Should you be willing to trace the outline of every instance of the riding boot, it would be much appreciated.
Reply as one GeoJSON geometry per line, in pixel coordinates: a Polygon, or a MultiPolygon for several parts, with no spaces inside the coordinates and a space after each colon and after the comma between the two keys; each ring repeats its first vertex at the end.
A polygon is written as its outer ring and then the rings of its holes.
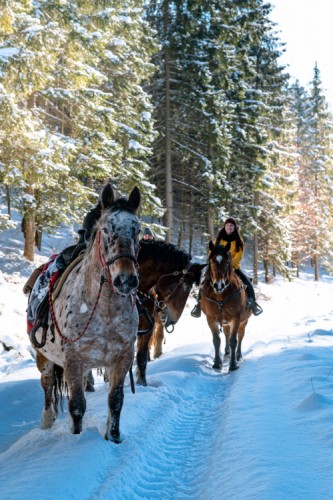
{"type": "Polygon", "coordinates": [[[252,313],[256,316],[260,315],[263,311],[263,309],[257,303],[255,299],[255,294],[253,286],[251,281],[249,278],[241,269],[234,270],[246,286],[246,291],[248,296],[247,301],[248,305],[252,311],[252,313]]]}
{"type": "Polygon", "coordinates": [[[196,305],[194,307],[191,312],[191,316],[196,317],[194,318],[199,318],[201,315],[201,305],[199,300],[196,305]]]}
{"type": "Polygon", "coordinates": [[[248,304],[250,308],[251,309],[253,314],[256,316],[260,315],[263,311],[263,310],[259,304],[252,298],[248,298],[248,304]]]}

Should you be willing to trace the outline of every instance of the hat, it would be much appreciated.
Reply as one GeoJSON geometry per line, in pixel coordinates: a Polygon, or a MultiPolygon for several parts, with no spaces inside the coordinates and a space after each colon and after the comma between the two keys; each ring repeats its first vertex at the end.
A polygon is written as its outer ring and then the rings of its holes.
{"type": "Polygon", "coordinates": [[[223,225],[224,228],[226,224],[229,223],[233,224],[237,230],[237,224],[234,218],[232,217],[230,217],[226,219],[223,225]]]}
{"type": "Polygon", "coordinates": [[[143,232],[143,236],[146,235],[153,236],[153,234],[149,228],[145,228],[143,232]]]}

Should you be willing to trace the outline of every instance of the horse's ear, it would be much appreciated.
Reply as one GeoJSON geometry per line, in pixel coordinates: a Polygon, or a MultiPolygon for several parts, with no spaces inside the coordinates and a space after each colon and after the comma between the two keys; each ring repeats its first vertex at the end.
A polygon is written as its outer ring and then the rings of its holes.
{"type": "Polygon", "coordinates": [[[136,186],[135,186],[129,196],[128,201],[130,204],[135,210],[135,212],[139,208],[141,200],[141,196],[139,188],[136,186]]]}
{"type": "Polygon", "coordinates": [[[113,190],[111,184],[107,184],[103,189],[101,195],[101,199],[102,209],[105,209],[111,207],[114,203],[115,199],[113,190]]]}
{"type": "Polygon", "coordinates": [[[210,240],[209,243],[209,250],[212,251],[214,247],[214,244],[212,240],[210,240]]]}

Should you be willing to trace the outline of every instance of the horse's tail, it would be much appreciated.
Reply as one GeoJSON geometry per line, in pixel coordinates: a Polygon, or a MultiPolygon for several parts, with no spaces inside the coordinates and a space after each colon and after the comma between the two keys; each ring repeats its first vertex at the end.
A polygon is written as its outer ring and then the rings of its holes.
{"type": "Polygon", "coordinates": [[[54,364],[54,381],[53,389],[54,403],[56,414],[57,412],[58,406],[60,402],[60,406],[62,413],[63,411],[63,402],[64,392],[66,392],[66,386],[64,378],[64,372],[63,368],[58,365],[54,364]]]}

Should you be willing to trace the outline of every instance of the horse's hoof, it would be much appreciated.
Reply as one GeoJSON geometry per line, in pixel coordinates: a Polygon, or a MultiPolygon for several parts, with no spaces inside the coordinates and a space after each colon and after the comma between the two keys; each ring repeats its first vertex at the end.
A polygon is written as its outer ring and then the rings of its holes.
{"type": "Polygon", "coordinates": [[[229,371],[234,371],[238,369],[239,367],[235,362],[234,364],[230,364],[229,367],[229,371]]]}
{"type": "Polygon", "coordinates": [[[85,390],[87,392],[95,392],[95,388],[94,385],[90,384],[87,384],[85,390]]]}
{"type": "Polygon", "coordinates": [[[117,436],[113,436],[106,434],[105,435],[105,440],[110,441],[116,444],[120,444],[122,441],[121,437],[119,436],[121,435],[117,436]]]}
{"type": "Polygon", "coordinates": [[[82,431],[82,422],[75,422],[73,423],[72,432],[74,434],[80,434],[82,431]]]}
{"type": "Polygon", "coordinates": [[[220,363],[214,363],[212,368],[218,370],[222,370],[222,363],[218,362],[220,363]]]}
{"type": "Polygon", "coordinates": [[[136,383],[138,384],[136,385],[140,385],[146,387],[147,385],[146,379],[138,379],[136,383]]]}

